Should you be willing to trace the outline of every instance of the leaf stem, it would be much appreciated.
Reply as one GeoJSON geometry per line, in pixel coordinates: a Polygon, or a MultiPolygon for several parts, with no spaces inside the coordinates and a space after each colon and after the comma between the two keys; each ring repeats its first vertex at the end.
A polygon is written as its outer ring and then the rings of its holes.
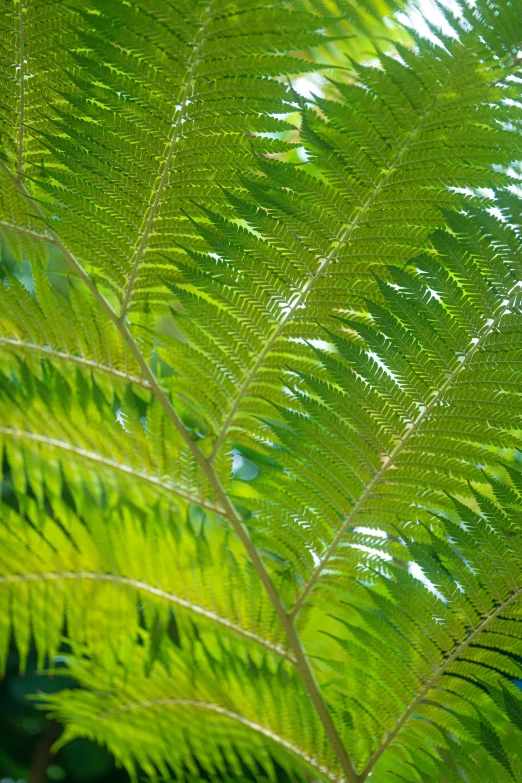
{"type": "Polygon", "coordinates": [[[131,702],[100,714],[104,716],[114,714],[118,712],[127,712],[133,710],[162,706],[185,707],[205,710],[216,713],[232,720],[236,721],[280,745],[303,760],[308,764],[333,783],[339,783],[339,778],[333,774],[316,760],[291,743],[272,731],[250,720],[244,716],[218,705],[198,700],[175,698],[166,698],[136,702],[131,702]]]}
{"type": "Polygon", "coordinates": [[[131,301],[137,275],[148,241],[167,182],[177,144],[184,119],[185,110],[188,103],[201,48],[204,40],[206,27],[208,23],[213,4],[213,0],[209,4],[199,32],[199,35],[193,50],[191,66],[187,78],[184,92],[167,154],[159,183],[155,191],[154,199],[137,249],[134,263],[128,281],[127,287],[121,308],[119,318],[123,321],[131,301]]]}
{"type": "Polygon", "coordinates": [[[404,434],[380,469],[373,477],[358,500],[344,520],[338,532],[297,599],[290,613],[292,617],[296,616],[323,572],[348,528],[352,526],[356,516],[388,470],[392,468],[400,454],[456,380],[488,337],[498,326],[502,318],[509,312],[520,293],[518,282],[512,290],[507,304],[484,330],[472,344],[470,348],[434,396],[430,402],[404,434]]]}
{"type": "Polygon", "coordinates": [[[139,471],[128,465],[109,458],[99,453],[75,446],[68,442],[29,431],[0,426],[0,435],[4,435],[22,440],[34,441],[50,448],[64,451],[77,456],[84,460],[90,461],[98,465],[105,466],[113,471],[125,474],[136,480],[146,482],[164,490],[175,497],[180,498],[187,502],[193,503],[222,517],[223,511],[220,507],[186,491],[181,487],[163,480],[159,477],[143,471],[139,471]]]}
{"type": "Polygon", "coordinates": [[[23,151],[24,133],[25,111],[25,49],[23,9],[23,1],[19,0],[19,27],[20,61],[19,71],[20,85],[19,101],[20,107],[20,118],[17,161],[17,180],[21,184],[23,175],[23,151]]]}
{"type": "Polygon", "coordinates": [[[450,656],[440,666],[418,692],[406,710],[367,764],[360,776],[362,782],[366,779],[381,756],[392,742],[427,694],[440,678],[461,654],[464,650],[468,648],[482,631],[507,608],[517,600],[522,592],[522,587],[504,601],[475,628],[467,638],[459,644],[450,656]]]}
{"type": "Polygon", "coordinates": [[[61,240],[52,227],[48,225],[44,214],[23,183],[17,180],[1,160],[0,167],[16,185],[47,227],[57,246],[64,255],[72,269],[77,273],[104,311],[117,327],[143,374],[150,384],[150,388],[174,426],[189,448],[213,490],[217,499],[223,510],[223,515],[230,523],[243,545],[268,595],[287,638],[289,646],[295,656],[295,665],[301,676],[327,737],[348,783],[359,783],[360,779],[345,748],[320,689],[303,647],[292,618],[288,613],[254,544],[239,514],[225,492],[210,462],[191,438],[180,417],[143,355],[124,321],[120,318],[104,295],[96,286],[80,262],[61,240]]]}
{"type": "Polygon", "coordinates": [[[149,382],[141,378],[117,369],[109,365],[105,364],[77,355],[55,349],[44,345],[40,345],[9,337],[0,336],[0,349],[5,348],[6,350],[13,349],[24,351],[39,353],[46,356],[87,367],[94,371],[104,373],[113,376],[118,380],[140,386],[148,391],[151,388],[149,382]]]}
{"type": "Polygon", "coordinates": [[[263,638],[236,624],[224,617],[201,606],[142,581],[109,573],[98,573],[80,570],[80,571],[68,571],[33,573],[12,574],[0,577],[0,584],[9,584],[43,582],[56,582],[70,580],[89,580],[95,582],[102,582],[126,586],[142,592],[151,594],[201,616],[224,627],[229,630],[250,640],[289,661],[295,663],[294,658],[283,648],[263,638]]]}

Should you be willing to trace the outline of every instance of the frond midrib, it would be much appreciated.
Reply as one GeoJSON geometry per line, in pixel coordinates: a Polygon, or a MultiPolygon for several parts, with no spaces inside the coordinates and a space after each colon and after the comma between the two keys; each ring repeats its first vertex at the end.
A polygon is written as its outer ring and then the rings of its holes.
{"type": "Polygon", "coordinates": [[[65,571],[0,575],[0,585],[8,584],[85,579],[100,582],[122,585],[151,594],[199,615],[226,628],[235,633],[252,641],[294,664],[294,659],[285,649],[221,616],[187,600],[142,581],[109,573],[100,573],[80,570],[78,571],[65,571]]]}
{"type": "Polygon", "coordinates": [[[125,372],[112,367],[81,356],[58,350],[47,346],[7,337],[0,336],[0,349],[4,346],[7,348],[14,348],[27,351],[41,353],[42,355],[70,362],[113,376],[118,379],[144,388],[150,391],[150,383],[145,379],[125,372]]]}
{"type": "Polygon", "coordinates": [[[427,694],[435,685],[438,680],[447,670],[487,627],[493,621],[518,599],[522,592],[522,587],[513,593],[490,614],[481,623],[464,641],[460,643],[451,655],[446,659],[417,693],[412,701],[393,729],[387,736],[384,741],[370,760],[361,774],[361,781],[366,779],[381,756],[387,749],[427,694]]]}
{"type": "Polygon", "coordinates": [[[4,228],[15,233],[21,234],[40,241],[46,242],[51,244],[55,244],[55,240],[49,235],[44,234],[28,228],[26,227],[4,221],[0,221],[0,228],[4,228]]]}
{"type": "Polygon", "coordinates": [[[159,699],[131,702],[101,713],[98,716],[103,717],[121,712],[126,712],[131,710],[152,708],[157,706],[176,707],[189,707],[211,711],[235,721],[273,741],[287,750],[296,755],[333,783],[342,783],[342,779],[336,775],[302,750],[269,729],[237,713],[215,704],[198,700],[174,698],[159,699]]]}
{"type": "Polygon", "coordinates": [[[303,286],[296,299],[285,315],[260,354],[252,369],[244,380],[214,444],[209,460],[211,463],[217,455],[225,440],[236,413],[250,386],[271,350],[296,312],[303,303],[316,282],[322,278],[331,263],[335,261],[339,253],[347,242],[355,229],[372,205],[379,194],[387,185],[390,178],[400,164],[401,160],[435,108],[446,87],[446,84],[435,97],[426,112],[422,117],[416,127],[412,129],[407,139],[400,149],[390,167],[374,189],[368,199],[362,206],[354,220],[344,231],[337,243],[327,256],[323,258],[316,271],[303,286]]]}
{"type": "Polygon", "coordinates": [[[82,458],[105,466],[161,488],[177,497],[200,506],[221,516],[225,513],[222,509],[203,499],[195,496],[172,484],[163,481],[156,476],[135,469],[130,466],[115,461],[96,453],[75,446],[67,442],[30,432],[7,427],[0,427],[0,433],[11,437],[34,441],[50,447],[73,453],[82,458]]]}
{"type": "Polygon", "coordinates": [[[150,212],[143,230],[129,277],[119,316],[122,322],[130,305],[140,264],[148,242],[149,236],[155,221],[157,212],[160,205],[167,182],[184,118],[185,111],[194,79],[196,66],[198,65],[200,52],[205,38],[205,34],[214,0],[210,0],[193,49],[189,70],[186,79],[185,88],[172,136],[164,163],[164,168],[154,194],[153,202],[150,206],[150,212]]]}
{"type": "Polygon", "coordinates": [[[296,616],[311,591],[320,578],[323,571],[342,539],[346,531],[352,524],[356,516],[370,497],[375,488],[386,474],[388,470],[394,466],[397,459],[410,440],[419,430],[426,419],[451,387],[459,375],[469,364],[475,354],[489,336],[499,325],[503,317],[510,312],[520,294],[520,289],[517,283],[512,290],[506,305],[479,336],[451,374],[440,388],[431,401],[404,434],[390,455],[388,459],[367,485],[357,502],[346,517],[338,532],[297,599],[290,613],[292,617],[296,616]]]}
{"type": "Polygon", "coordinates": [[[17,162],[17,177],[20,182],[23,176],[24,152],[24,134],[25,112],[25,53],[24,30],[24,8],[23,1],[19,0],[19,43],[20,59],[19,72],[20,88],[19,95],[20,111],[17,162]]]}

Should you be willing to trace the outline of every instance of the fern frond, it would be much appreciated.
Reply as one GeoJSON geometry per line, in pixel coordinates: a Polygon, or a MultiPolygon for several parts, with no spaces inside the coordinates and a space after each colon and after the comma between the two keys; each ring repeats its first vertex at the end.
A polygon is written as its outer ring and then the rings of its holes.
{"type": "Polygon", "coordinates": [[[3,92],[3,98],[0,110],[0,147],[3,158],[20,179],[44,153],[39,135],[45,122],[49,104],[53,100],[52,91],[69,81],[67,67],[71,62],[68,53],[75,43],[75,14],[73,9],[57,0],[42,0],[13,2],[2,0],[0,30],[0,68],[3,92]]]}
{"type": "Polygon", "coordinates": [[[84,22],[79,30],[73,91],[58,88],[61,98],[53,119],[42,134],[45,146],[53,150],[53,163],[37,178],[46,211],[60,221],[60,236],[74,252],[119,294],[122,320],[127,311],[161,306],[165,299],[163,281],[172,277],[172,266],[163,256],[181,241],[197,242],[185,213],[194,214],[194,199],[210,204],[221,198],[216,180],[232,187],[238,169],[250,166],[252,140],[255,136],[262,153],[284,148],[267,136],[283,132],[287,126],[270,115],[280,113],[287,89],[276,77],[307,70],[307,63],[292,54],[322,39],[313,15],[272,2],[261,10],[256,2],[220,3],[209,0],[173,3],[166,0],[152,7],[93,1],[79,11],[84,22]]]}
{"type": "Polygon", "coordinates": [[[119,334],[106,316],[78,284],[71,284],[68,289],[68,299],[53,289],[44,270],[33,264],[34,296],[30,293],[14,275],[6,271],[3,285],[0,289],[0,351],[4,352],[4,368],[9,367],[8,355],[13,358],[14,372],[18,360],[25,362],[33,373],[39,374],[46,363],[54,364],[65,377],[73,379],[77,366],[89,376],[92,372],[109,395],[113,392],[113,384],[131,384],[140,386],[147,390],[150,386],[119,334]]]}
{"type": "MultiPolygon", "coordinates": [[[[433,549],[414,546],[411,553],[423,569],[425,576],[441,591],[443,604],[439,598],[430,601],[437,605],[435,619],[443,628],[425,633],[436,656],[441,654],[435,650],[447,648],[446,654],[426,679],[368,764],[369,771],[387,749],[398,739],[397,753],[404,756],[404,747],[408,747],[411,757],[415,757],[417,742],[421,743],[422,731],[415,720],[427,720],[441,726],[445,709],[460,722],[453,731],[473,734],[478,720],[483,727],[491,723],[487,713],[497,704],[502,704],[498,684],[519,676],[519,666],[512,654],[520,649],[519,630],[521,604],[520,551],[517,530],[506,526],[505,510],[494,506],[486,497],[476,495],[482,516],[455,502],[463,523],[446,522],[449,538],[441,541],[432,536],[433,549]]],[[[411,614],[421,635],[423,622],[415,610],[411,614]]],[[[492,722],[502,724],[498,715],[492,722]]],[[[426,621],[433,624],[433,616],[426,621]]],[[[424,655],[430,647],[424,646],[424,655]]]]}
{"type": "Polygon", "coordinates": [[[126,496],[144,509],[160,499],[176,504],[178,498],[182,507],[189,501],[219,513],[223,513],[211,487],[202,479],[189,451],[150,393],[126,382],[119,390],[107,382],[106,373],[102,377],[102,383],[83,373],[74,362],[69,373],[63,374],[50,364],[39,365],[37,374],[32,374],[27,364],[16,355],[11,374],[0,376],[0,395],[3,418],[0,428],[0,439],[15,490],[22,505],[29,489],[43,504],[46,491],[59,495],[63,477],[73,492],[78,509],[97,498],[102,505],[108,497],[126,496]],[[135,393],[136,387],[145,395],[135,393]]]}
{"type": "MultiPolygon", "coordinates": [[[[515,527],[507,518],[508,509],[481,493],[475,495],[475,510],[455,500],[453,509],[427,526],[425,543],[419,544],[409,539],[407,560],[419,567],[428,586],[390,562],[385,565],[386,578],[367,568],[363,588],[344,594],[339,609],[331,609],[339,627],[332,637],[343,653],[343,665],[322,657],[321,664],[335,673],[330,689],[330,698],[344,705],[353,716],[352,757],[360,758],[362,780],[374,771],[377,780],[393,780],[392,770],[416,769],[422,781],[440,781],[438,767],[444,759],[441,748],[453,755],[453,742],[460,742],[462,769],[478,780],[478,753],[488,745],[478,733],[497,730],[504,738],[498,742],[505,761],[521,746],[516,721],[511,727],[502,714],[504,691],[518,704],[521,700],[510,681],[520,679],[520,646],[522,594],[519,518],[515,527]]],[[[502,779],[498,754],[480,759],[480,770],[487,779],[502,779]]],[[[520,756],[507,780],[519,780],[514,771],[520,767],[520,756]]],[[[312,652],[318,641],[311,635],[312,652]]]]}
{"type": "Polygon", "coordinates": [[[76,645],[88,644],[90,655],[110,668],[115,655],[120,662],[133,656],[141,624],[150,628],[156,646],[167,633],[173,611],[189,637],[192,625],[197,636],[205,636],[205,628],[232,634],[250,644],[249,655],[256,659],[256,646],[289,660],[293,658],[282,646],[281,631],[255,573],[245,562],[240,548],[226,529],[194,508],[178,513],[164,507],[146,513],[128,504],[102,512],[92,504],[84,510],[82,517],[76,515],[71,495],[65,484],[61,498],[52,498],[53,514],[52,518],[33,501],[28,499],[24,513],[2,506],[0,577],[0,599],[2,606],[2,651],[0,663],[3,669],[11,629],[15,637],[23,669],[32,634],[38,651],[38,665],[41,670],[47,658],[52,660],[59,648],[65,623],[69,641],[76,645]]]}
{"type": "Polygon", "coordinates": [[[0,665],[12,632],[23,666],[33,639],[40,667],[65,651],[82,689],[49,698],[47,704],[68,726],[63,740],[82,735],[106,744],[132,775],[275,776],[274,760],[295,780],[309,774],[341,783],[400,780],[424,783],[521,780],[520,597],[522,588],[520,443],[521,209],[516,180],[520,157],[519,32],[516,4],[478,0],[452,22],[458,37],[439,35],[436,44],[398,26],[386,41],[384,13],[397,4],[370,0],[268,2],[253,0],[90,0],[86,3],[6,2],[1,28],[0,229],[4,256],[0,292],[0,445],[2,452],[0,519],[0,665]],[[323,95],[304,100],[290,84],[309,70],[323,95]],[[346,29],[362,34],[349,63],[335,37],[346,29]]]}
{"type": "Polygon", "coordinates": [[[142,676],[146,661],[140,650],[136,650],[130,679],[116,670],[110,677],[102,667],[77,659],[70,662],[74,675],[85,688],[102,687],[106,694],[101,700],[89,690],[71,691],[46,700],[45,708],[52,708],[52,714],[68,725],[63,742],[78,736],[88,737],[108,746],[135,781],[138,767],[154,780],[159,776],[168,777],[170,771],[181,777],[187,770],[194,774],[201,770],[218,778],[229,773],[240,775],[246,770],[255,776],[262,773],[270,780],[275,780],[274,759],[295,778],[302,764],[331,781],[339,780],[336,771],[328,771],[332,760],[320,727],[295,679],[261,661],[257,664],[235,660],[219,644],[212,649],[197,642],[186,656],[183,649],[170,644],[161,661],[154,664],[150,677],[142,676]],[[126,740],[128,728],[139,740],[131,748],[126,740]]]}
{"type": "Polygon", "coordinates": [[[182,276],[173,289],[181,310],[177,321],[187,341],[177,346],[171,342],[161,354],[166,362],[186,368],[179,388],[189,397],[203,365],[208,393],[197,400],[203,420],[217,432],[212,456],[218,455],[230,437],[234,440],[256,428],[255,419],[274,415],[266,400],[288,407],[283,378],[291,384],[293,372],[318,372],[317,364],[305,341],[325,340],[318,322],[325,325],[337,312],[364,310],[366,297],[379,297],[374,275],[388,276],[389,263],[401,267],[418,254],[430,233],[445,223],[440,209],[459,207],[451,187],[490,185],[495,178],[492,166],[515,156],[516,137],[500,124],[507,117],[491,75],[483,60],[489,56],[471,38],[468,45],[454,43],[450,54],[422,43],[419,55],[404,53],[407,65],[383,56],[380,68],[360,69],[361,85],[339,85],[340,102],[318,101],[318,111],[304,110],[300,137],[310,163],[289,171],[287,164],[261,162],[264,177],[243,180],[245,197],[228,196],[237,217],[233,222],[206,209],[199,231],[213,255],[198,253],[193,243],[173,259],[182,276]]]}
{"type": "MultiPolygon", "coordinates": [[[[295,614],[320,582],[334,590],[337,577],[356,577],[352,560],[346,557],[345,547],[357,542],[359,525],[397,535],[415,523],[422,505],[446,506],[445,491],[468,495],[467,481],[482,481],[481,469],[496,462],[500,448],[519,446],[519,392],[512,368],[517,355],[520,325],[519,234],[493,217],[476,214],[466,217],[448,216],[449,231],[433,235],[431,253],[415,261],[410,272],[389,269],[390,283],[378,283],[381,301],[366,300],[367,313],[356,320],[340,319],[338,328],[325,334],[338,354],[319,353],[332,381],[328,383],[310,374],[302,376],[306,388],[293,390],[306,415],[283,411],[287,427],[272,424],[286,450],[278,458],[294,477],[293,497],[299,496],[302,517],[327,537],[313,542],[319,561],[308,575],[293,610],[295,614]]],[[[285,499],[278,495],[279,510],[285,499]]]]}
{"type": "MultiPolygon", "coordinates": [[[[322,679],[328,678],[329,703],[334,711],[351,717],[345,728],[345,741],[359,768],[361,781],[372,772],[378,780],[393,780],[398,772],[414,774],[427,783],[438,781],[448,753],[470,780],[480,780],[479,770],[493,780],[516,781],[520,763],[521,697],[509,681],[520,677],[520,665],[515,656],[520,649],[522,580],[519,526],[509,522],[516,501],[519,513],[522,495],[511,489],[511,504],[500,504],[484,494],[477,494],[475,510],[454,500],[454,512],[438,516],[424,544],[408,543],[409,556],[421,569],[429,587],[391,564],[386,577],[368,573],[365,586],[343,602],[342,612],[334,609],[334,633],[330,633],[329,660],[320,654],[320,637],[306,636],[322,679]],[[513,719],[511,726],[506,720],[506,704],[513,719]]],[[[147,726],[169,724],[169,710],[195,709],[189,733],[208,723],[196,715],[201,708],[246,725],[270,740],[271,733],[284,740],[278,744],[302,756],[295,738],[308,736],[306,747],[312,748],[315,729],[305,729],[300,721],[309,719],[308,709],[304,704],[296,711],[284,697],[289,711],[278,714],[288,725],[271,723],[270,686],[259,674],[254,684],[256,698],[244,697],[251,685],[241,684],[241,707],[234,702],[231,681],[205,677],[205,663],[198,660],[196,680],[191,676],[191,693],[185,692],[177,677],[173,678],[172,656],[160,658],[150,678],[142,680],[137,672],[123,684],[103,687],[104,669],[86,661],[78,674],[81,684],[96,693],[76,692],[58,695],[49,700],[59,718],[69,725],[67,737],[90,736],[104,743],[133,769],[134,760],[149,763],[151,774],[156,760],[165,760],[177,770],[179,744],[147,741],[143,757],[134,757],[127,742],[117,716],[122,712],[137,737],[147,726]],[[261,697],[264,708],[255,718],[250,711],[261,697]],[[154,709],[154,722],[140,713],[154,709]],[[209,689],[225,687],[219,696],[209,689]],[[100,697],[99,690],[109,690],[109,695],[100,697]]],[[[319,750],[311,762],[326,779],[336,779],[335,765],[329,768],[319,750]]],[[[210,657],[212,667],[223,665],[223,651],[210,657]]],[[[132,659],[138,668],[144,665],[142,653],[132,659]]],[[[240,664],[232,669],[241,678],[240,664]]]]}

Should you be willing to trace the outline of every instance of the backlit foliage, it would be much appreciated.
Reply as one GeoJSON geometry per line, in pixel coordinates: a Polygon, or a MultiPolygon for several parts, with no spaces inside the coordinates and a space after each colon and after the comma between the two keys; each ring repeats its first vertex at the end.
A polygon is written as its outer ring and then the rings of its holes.
{"type": "Polygon", "coordinates": [[[80,687],[50,696],[42,706],[65,726],[60,744],[82,735],[107,746],[133,778],[274,779],[282,767],[292,780],[392,783],[484,783],[522,781],[522,212],[520,199],[522,16],[519,0],[464,2],[429,39],[404,25],[403,3],[380,0],[86,0],[0,0],[0,217],[3,283],[0,287],[0,667],[13,639],[23,668],[34,643],[41,669],[66,665],[80,687]]]}

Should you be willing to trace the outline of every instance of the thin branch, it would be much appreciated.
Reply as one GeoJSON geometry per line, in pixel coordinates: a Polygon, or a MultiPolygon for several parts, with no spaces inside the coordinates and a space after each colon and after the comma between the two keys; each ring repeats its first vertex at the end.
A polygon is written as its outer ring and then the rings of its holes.
{"type": "Polygon", "coordinates": [[[95,452],[91,452],[75,446],[70,443],[35,433],[7,427],[0,427],[0,434],[24,440],[30,440],[55,449],[59,449],[70,453],[99,465],[104,465],[112,470],[120,472],[139,480],[152,484],[186,501],[197,505],[223,517],[224,515],[223,509],[187,492],[173,484],[163,481],[156,476],[135,469],[130,466],[114,461],[95,452]]]}
{"type": "Polygon", "coordinates": [[[290,613],[292,617],[295,617],[320,577],[348,528],[351,527],[357,515],[388,470],[393,468],[400,454],[414,435],[415,435],[463,370],[468,366],[477,351],[492,332],[497,329],[503,317],[510,311],[520,294],[520,288],[517,282],[512,290],[507,304],[479,336],[467,353],[434,396],[431,401],[404,434],[380,469],[368,484],[357,502],[345,518],[338,532],[296,601],[290,613]]]}
{"type": "MultiPolygon", "coordinates": [[[[80,262],[61,240],[52,227],[47,225],[49,231],[69,264],[82,280],[104,311],[117,326],[145,378],[149,381],[152,393],[156,396],[168,417],[189,448],[207,479],[224,511],[223,515],[229,521],[242,543],[255,568],[272,603],[295,657],[295,663],[316,710],[325,732],[344,773],[347,783],[357,783],[358,777],[331,716],[293,623],[272,581],[264,563],[261,559],[246,527],[243,523],[239,514],[227,496],[210,462],[191,438],[182,421],[133,338],[126,324],[115,312],[106,298],[96,286],[80,262]]],[[[19,183],[1,160],[0,166],[18,187],[40,218],[46,223],[45,216],[37,202],[33,199],[23,183],[19,183]]]]}
{"type": "Polygon", "coordinates": [[[213,4],[213,0],[209,4],[193,50],[191,66],[187,78],[183,96],[174,128],[163,170],[159,183],[155,191],[154,199],[142,234],[128,282],[119,317],[123,321],[131,301],[137,274],[156,216],[168,178],[174,154],[184,119],[184,115],[193,84],[196,67],[199,61],[199,57],[211,11],[213,4]]]}
{"type": "Polygon", "coordinates": [[[0,228],[4,228],[17,233],[42,241],[54,244],[53,238],[49,236],[30,229],[25,227],[20,226],[4,221],[0,221],[0,228]]]}
{"type": "Polygon", "coordinates": [[[36,745],[28,777],[28,783],[44,783],[48,780],[47,771],[53,759],[54,755],[53,746],[60,734],[60,728],[56,722],[52,721],[47,721],[44,729],[40,736],[36,745]]]}
{"type": "Polygon", "coordinates": [[[99,714],[99,717],[103,717],[121,712],[126,712],[137,709],[144,709],[159,706],[186,707],[207,710],[213,712],[240,723],[283,747],[300,758],[333,783],[340,783],[340,779],[317,761],[299,748],[265,727],[252,721],[241,715],[218,705],[197,700],[172,698],[148,700],[136,702],[131,702],[99,714]]]}
{"type": "Polygon", "coordinates": [[[464,641],[460,643],[454,651],[441,665],[417,693],[415,697],[396,724],[393,730],[389,732],[386,738],[366,766],[361,774],[361,781],[365,780],[369,775],[379,759],[392,742],[427,694],[448,669],[475,640],[478,635],[484,631],[491,622],[497,618],[500,614],[517,600],[522,592],[522,588],[518,588],[507,600],[503,602],[491,613],[483,621],[464,641]]]}
{"type": "Polygon", "coordinates": [[[150,383],[146,380],[136,376],[131,375],[107,365],[101,364],[95,361],[61,351],[45,346],[5,337],[0,336],[0,348],[5,347],[6,349],[13,348],[37,353],[73,363],[90,368],[90,369],[111,375],[120,380],[140,386],[150,391],[150,383]]]}
{"type": "Polygon", "coordinates": [[[11,584],[37,582],[87,579],[98,582],[104,582],[124,585],[151,594],[183,608],[221,625],[227,629],[252,641],[295,664],[295,659],[283,648],[255,634],[223,617],[200,606],[192,603],[180,597],[138,580],[106,573],[98,573],[82,571],[76,572],[62,572],[26,574],[12,574],[0,577],[0,584],[11,584]]]}

